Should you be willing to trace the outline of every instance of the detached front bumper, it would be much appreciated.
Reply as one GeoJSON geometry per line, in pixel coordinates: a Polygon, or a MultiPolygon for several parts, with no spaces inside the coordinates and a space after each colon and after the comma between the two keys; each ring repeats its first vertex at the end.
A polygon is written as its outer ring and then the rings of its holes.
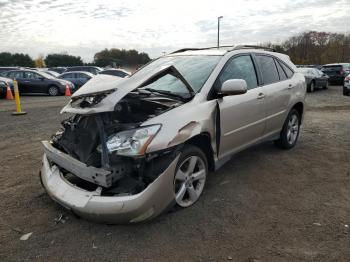
{"type": "MultiPolygon", "coordinates": [[[[45,153],[43,157],[43,163],[40,176],[43,185],[51,198],[77,215],[92,221],[107,223],[134,223],[148,220],[157,216],[171,204],[174,199],[173,186],[173,181],[176,165],[178,160],[178,156],[174,159],[165,171],[145,189],[141,192],[135,195],[125,196],[101,196],[101,190],[91,191],[87,191],[72,184],[64,178],[60,170],[62,166],[81,169],[84,163],[76,164],[77,161],[68,155],[56,149],[49,143],[45,141],[43,143],[45,153]]],[[[88,169],[91,167],[84,167],[88,169]]]]}

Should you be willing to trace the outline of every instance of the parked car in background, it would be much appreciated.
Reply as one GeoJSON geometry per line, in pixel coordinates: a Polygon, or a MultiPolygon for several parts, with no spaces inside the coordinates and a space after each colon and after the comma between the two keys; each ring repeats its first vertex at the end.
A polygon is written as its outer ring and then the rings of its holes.
{"type": "Polygon", "coordinates": [[[312,68],[321,69],[322,67],[322,65],[312,64],[310,65],[296,65],[296,67],[301,68],[312,68]]]}
{"type": "Polygon", "coordinates": [[[0,75],[3,76],[3,73],[8,71],[18,69],[18,67],[0,67],[0,75]]]}
{"type": "Polygon", "coordinates": [[[6,72],[6,77],[17,80],[18,84],[19,91],[21,94],[36,93],[44,94],[48,94],[52,96],[60,95],[65,93],[66,85],[70,88],[70,90],[74,91],[74,84],[68,81],[56,78],[44,72],[37,71],[33,70],[15,70],[6,72]]]}
{"type": "Polygon", "coordinates": [[[343,95],[348,96],[350,96],[350,71],[345,77],[343,85],[343,95]]]}
{"type": "Polygon", "coordinates": [[[321,71],[315,68],[298,68],[298,72],[302,73],[304,76],[306,80],[307,86],[307,91],[310,92],[314,92],[316,88],[317,89],[321,88],[326,89],[328,88],[329,83],[328,81],[329,77],[321,71]]]}
{"type": "Polygon", "coordinates": [[[106,69],[98,73],[101,74],[111,75],[124,78],[130,76],[131,74],[131,73],[125,70],[121,69],[106,69]]]}
{"type": "Polygon", "coordinates": [[[64,72],[80,71],[89,72],[95,75],[102,71],[103,69],[99,67],[93,66],[75,66],[71,67],[68,67],[64,72]]]}
{"type": "Polygon", "coordinates": [[[9,78],[1,77],[0,78],[0,97],[4,97],[6,95],[7,87],[8,87],[8,85],[13,92],[13,80],[9,78]]]}
{"type": "Polygon", "coordinates": [[[47,69],[50,71],[53,71],[58,73],[61,74],[65,71],[66,71],[67,68],[65,67],[52,67],[47,69]]]}
{"type": "Polygon", "coordinates": [[[60,74],[54,71],[46,70],[47,71],[42,71],[56,78],[60,75],[60,74]]]}
{"type": "Polygon", "coordinates": [[[94,76],[92,73],[81,71],[74,71],[70,72],[67,72],[63,73],[57,78],[62,79],[72,82],[75,86],[76,90],[86,83],[88,81],[94,76]]]}
{"type": "Polygon", "coordinates": [[[329,76],[329,82],[332,83],[336,84],[341,85],[343,84],[346,73],[346,72],[350,70],[350,63],[334,63],[332,64],[328,64],[324,65],[321,69],[321,71],[329,76]]]}
{"type": "Polygon", "coordinates": [[[42,184],[49,196],[78,216],[105,223],[135,223],[151,219],[175,205],[184,208],[192,206],[200,197],[205,186],[209,170],[217,170],[236,153],[265,140],[275,141],[276,146],[285,149],[292,149],[297,143],[304,113],[306,85],[304,76],[297,72],[296,68],[287,55],[269,51],[262,47],[237,46],[224,48],[184,49],[156,59],[135,73],[129,78],[118,78],[107,75],[97,75],[73,94],[70,101],[60,112],[69,114],[62,124],[62,129],[54,135],[50,141],[43,141],[44,151],[40,176],[42,184]]]}

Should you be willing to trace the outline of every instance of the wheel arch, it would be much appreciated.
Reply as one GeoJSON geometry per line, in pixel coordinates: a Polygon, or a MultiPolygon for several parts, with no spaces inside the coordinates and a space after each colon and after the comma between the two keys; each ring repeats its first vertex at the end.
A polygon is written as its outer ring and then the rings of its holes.
{"type": "Polygon", "coordinates": [[[298,111],[297,112],[299,113],[301,124],[302,122],[302,121],[304,113],[304,104],[301,102],[297,102],[297,103],[293,105],[290,111],[294,109],[298,111]]]}
{"type": "Polygon", "coordinates": [[[205,132],[203,132],[188,139],[184,144],[187,145],[192,145],[197,147],[201,149],[205,155],[207,159],[208,165],[208,169],[212,172],[215,168],[214,156],[213,152],[214,152],[211,145],[211,138],[209,133],[205,132]]]}

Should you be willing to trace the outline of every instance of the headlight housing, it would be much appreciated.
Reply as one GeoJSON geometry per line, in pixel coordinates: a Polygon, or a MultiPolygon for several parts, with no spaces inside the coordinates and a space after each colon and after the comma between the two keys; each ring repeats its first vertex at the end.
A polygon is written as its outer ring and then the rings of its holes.
{"type": "Polygon", "coordinates": [[[106,143],[107,148],[109,153],[116,152],[116,154],[126,156],[140,156],[145,154],[147,147],[160,129],[162,125],[149,125],[151,126],[146,126],[134,129],[123,131],[109,137],[106,143]]]}

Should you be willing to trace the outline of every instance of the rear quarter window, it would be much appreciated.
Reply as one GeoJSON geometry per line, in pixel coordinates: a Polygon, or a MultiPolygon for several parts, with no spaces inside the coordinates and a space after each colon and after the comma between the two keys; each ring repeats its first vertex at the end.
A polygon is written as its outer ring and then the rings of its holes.
{"type": "Polygon", "coordinates": [[[288,78],[291,78],[294,74],[294,72],[287,66],[282,62],[278,61],[278,62],[282,67],[286,74],[288,78]]]}

